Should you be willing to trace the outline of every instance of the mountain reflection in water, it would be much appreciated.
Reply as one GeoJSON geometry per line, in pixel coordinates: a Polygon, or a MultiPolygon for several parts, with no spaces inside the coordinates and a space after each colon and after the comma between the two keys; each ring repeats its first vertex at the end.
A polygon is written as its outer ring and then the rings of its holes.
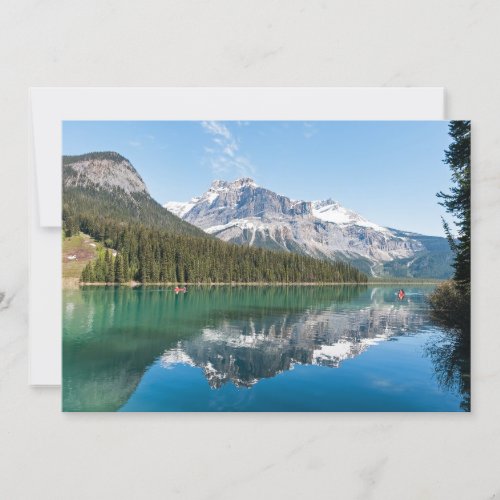
{"type": "MultiPolygon", "coordinates": [[[[422,325],[422,317],[410,308],[394,302],[385,304],[374,289],[373,302],[377,307],[368,306],[358,309],[339,309],[336,303],[325,307],[308,307],[302,312],[283,312],[260,317],[250,314],[246,317],[222,320],[216,328],[204,327],[196,338],[179,341],[175,347],[166,351],[161,358],[162,365],[167,368],[178,363],[183,363],[202,368],[210,386],[215,389],[230,381],[236,385],[249,387],[263,378],[272,377],[293,367],[295,363],[327,366],[337,368],[343,360],[357,356],[371,345],[397,334],[409,332],[422,325]]],[[[362,291],[358,289],[354,295],[358,294],[362,291]]]]}
{"type": "MultiPolygon", "coordinates": [[[[357,356],[384,341],[425,331],[431,326],[425,296],[432,289],[423,287],[407,290],[407,297],[402,303],[396,299],[394,287],[327,286],[249,287],[191,287],[187,294],[175,295],[170,288],[146,287],[135,289],[124,287],[108,288],[100,287],[64,292],[63,406],[66,411],[116,411],[128,403],[138,410],[146,397],[157,400],[147,404],[145,409],[165,410],[174,409],[211,409],[189,404],[189,398],[216,398],[219,391],[226,399],[216,409],[236,409],[228,399],[236,399],[228,391],[255,391],[263,380],[279,380],[277,376],[307,366],[342,370],[343,362],[357,356]],[[181,376],[187,369],[201,370],[208,392],[202,386],[202,380],[181,376]],[[160,404],[162,398],[168,397],[172,394],[182,393],[183,404],[160,404]]],[[[301,397],[307,397],[306,378],[287,386],[288,391],[300,391],[301,397]]],[[[245,409],[266,409],[265,404],[252,407],[247,400],[245,409]]],[[[317,381],[310,381],[317,394],[321,396],[317,381]]],[[[301,410],[297,403],[290,404],[289,410],[301,410]]],[[[332,391],[325,386],[325,395],[332,391]]],[[[419,352],[417,363],[423,356],[419,352]]],[[[430,378],[427,372],[422,378],[430,378]]]]}

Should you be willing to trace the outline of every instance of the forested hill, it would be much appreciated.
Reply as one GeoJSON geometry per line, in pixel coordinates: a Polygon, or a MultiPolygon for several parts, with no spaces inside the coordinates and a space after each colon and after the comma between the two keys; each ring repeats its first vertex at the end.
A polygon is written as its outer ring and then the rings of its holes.
{"type": "Polygon", "coordinates": [[[132,280],[143,282],[207,283],[212,282],[366,282],[366,276],[348,264],[331,262],[285,252],[243,247],[216,239],[172,214],[152,199],[142,179],[128,160],[113,151],[75,156],[63,157],[63,227],[66,237],[81,231],[104,243],[108,250],[98,252],[98,258],[83,270],[82,282],[126,282],[132,280]]]}
{"type": "Polygon", "coordinates": [[[182,220],[164,208],[151,197],[141,177],[129,161],[117,153],[111,152],[104,152],[73,156],[63,156],[63,219],[65,231],[69,234],[74,233],[83,220],[99,220],[102,226],[103,219],[107,219],[111,222],[120,222],[125,223],[136,222],[150,228],[165,229],[175,233],[203,237],[207,236],[205,232],[182,220]]]}

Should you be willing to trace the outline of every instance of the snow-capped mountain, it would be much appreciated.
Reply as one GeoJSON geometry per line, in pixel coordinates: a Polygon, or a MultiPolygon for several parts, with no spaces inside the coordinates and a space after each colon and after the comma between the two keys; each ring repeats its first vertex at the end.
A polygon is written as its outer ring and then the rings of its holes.
{"type": "Polygon", "coordinates": [[[354,225],[371,228],[380,231],[388,231],[388,229],[379,225],[369,221],[355,212],[344,207],[337,202],[331,199],[321,201],[316,201],[312,202],[312,212],[315,217],[324,221],[342,225],[354,225]]]}
{"type": "Polygon", "coordinates": [[[259,186],[251,178],[243,178],[232,182],[216,180],[204,194],[187,202],[167,202],[164,207],[186,221],[223,240],[235,243],[291,251],[315,257],[348,261],[372,275],[389,274],[404,276],[446,277],[450,271],[450,252],[445,238],[429,237],[384,227],[370,221],[332,199],[311,202],[291,199],[259,186]]]}

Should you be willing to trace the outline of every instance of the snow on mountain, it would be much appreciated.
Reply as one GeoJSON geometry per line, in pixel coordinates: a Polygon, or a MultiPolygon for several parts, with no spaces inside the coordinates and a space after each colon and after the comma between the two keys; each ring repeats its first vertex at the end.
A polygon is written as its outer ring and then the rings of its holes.
{"type": "Polygon", "coordinates": [[[215,389],[230,382],[239,387],[250,387],[262,380],[292,369],[297,365],[315,365],[336,368],[344,361],[357,356],[372,346],[405,332],[415,331],[422,326],[423,317],[412,307],[398,307],[384,299],[382,289],[373,289],[372,302],[376,307],[368,306],[361,309],[339,311],[335,305],[325,308],[307,308],[298,314],[269,316],[264,318],[256,318],[242,331],[240,320],[227,318],[217,325],[203,328],[197,336],[180,341],[173,347],[164,352],[161,359],[162,366],[168,369],[177,364],[200,367],[210,386],[215,389]]]}
{"type": "Polygon", "coordinates": [[[196,206],[210,206],[222,195],[227,195],[228,193],[240,190],[246,187],[257,188],[257,184],[250,178],[242,178],[233,182],[229,182],[221,180],[217,180],[213,181],[210,187],[202,196],[193,198],[188,202],[171,201],[164,204],[163,206],[179,217],[183,218],[190,210],[196,206]]]}
{"type": "Polygon", "coordinates": [[[413,263],[412,258],[416,261],[427,251],[419,236],[387,228],[370,221],[332,199],[311,202],[291,199],[259,186],[249,177],[230,182],[216,179],[205,193],[186,202],[168,202],[163,206],[186,221],[223,240],[235,243],[295,252],[320,258],[353,262],[361,269],[374,275],[379,273],[385,264],[402,260],[413,263]]]}
{"type": "Polygon", "coordinates": [[[369,221],[355,212],[344,207],[334,200],[329,199],[322,201],[316,201],[312,202],[312,209],[313,215],[319,219],[341,225],[346,224],[355,225],[372,228],[378,231],[389,231],[388,229],[379,225],[369,221]]]}
{"type": "Polygon", "coordinates": [[[177,202],[173,201],[167,203],[163,206],[171,212],[181,218],[195,206],[195,202],[177,202]]]}

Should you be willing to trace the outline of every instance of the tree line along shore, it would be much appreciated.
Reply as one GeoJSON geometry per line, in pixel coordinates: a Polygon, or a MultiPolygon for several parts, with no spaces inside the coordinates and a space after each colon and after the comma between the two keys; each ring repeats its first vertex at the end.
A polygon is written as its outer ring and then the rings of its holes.
{"type": "Polygon", "coordinates": [[[85,224],[86,232],[102,243],[104,247],[97,249],[97,257],[82,268],[81,283],[126,283],[130,282],[149,283],[350,283],[366,283],[368,277],[350,265],[342,262],[331,262],[287,252],[281,252],[250,247],[242,247],[211,238],[199,238],[191,236],[168,234],[160,230],[146,229],[140,227],[116,225],[107,223],[98,230],[85,224]]]}

